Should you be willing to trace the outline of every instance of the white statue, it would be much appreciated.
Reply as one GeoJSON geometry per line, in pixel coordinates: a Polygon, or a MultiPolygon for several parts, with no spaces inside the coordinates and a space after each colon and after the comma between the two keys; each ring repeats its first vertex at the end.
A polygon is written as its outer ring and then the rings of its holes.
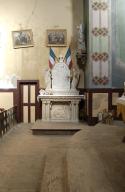
{"type": "Polygon", "coordinates": [[[59,55],[59,63],[63,63],[64,61],[64,59],[62,55],[59,55]]]}
{"type": "Polygon", "coordinates": [[[49,69],[47,70],[46,71],[45,76],[46,90],[50,90],[51,88],[51,81],[52,77],[51,70],[49,69]]]}
{"type": "Polygon", "coordinates": [[[53,90],[55,94],[65,94],[65,93],[70,91],[70,71],[67,65],[65,64],[64,59],[62,55],[60,55],[58,61],[54,66],[52,70],[52,90],[53,90]]]}
{"type": "Polygon", "coordinates": [[[84,28],[83,24],[79,24],[79,26],[77,26],[78,34],[77,47],[79,53],[83,53],[81,52],[86,50],[85,41],[84,28]]]}
{"type": "Polygon", "coordinates": [[[71,89],[76,89],[77,84],[78,84],[80,73],[78,69],[79,68],[73,67],[72,72],[72,78],[71,85],[71,89]]]}
{"type": "Polygon", "coordinates": [[[46,89],[44,90],[45,89],[41,89],[39,92],[40,95],[52,95],[53,93],[51,87],[51,83],[52,79],[51,81],[52,77],[51,70],[49,69],[48,68],[45,72],[45,77],[46,89]]]}

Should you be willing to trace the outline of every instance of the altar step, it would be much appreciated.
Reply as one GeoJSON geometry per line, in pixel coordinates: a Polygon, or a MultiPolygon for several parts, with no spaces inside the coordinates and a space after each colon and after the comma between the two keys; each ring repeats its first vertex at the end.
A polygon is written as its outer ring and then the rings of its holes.
{"type": "Polygon", "coordinates": [[[36,135],[71,135],[76,133],[76,132],[81,130],[83,126],[83,124],[82,123],[78,123],[62,122],[43,122],[40,120],[39,120],[35,122],[31,129],[33,134],[36,135]]]}

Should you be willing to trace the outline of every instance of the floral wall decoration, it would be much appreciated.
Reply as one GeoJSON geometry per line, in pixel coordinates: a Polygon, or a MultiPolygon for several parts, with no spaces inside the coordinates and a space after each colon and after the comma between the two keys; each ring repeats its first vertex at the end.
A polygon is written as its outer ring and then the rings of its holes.
{"type": "Polygon", "coordinates": [[[92,60],[96,62],[97,61],[102,61],[106,62],[107,61],[109,57],[108,53],[104,52],[105,53],[100,53],[96,52],[94,53],[93,53],[91,57],[92,57],[92,60]]]}
{"type": "Polygon", "coordinates": [[[94,1],[93,0],[92,5],[93,10],[97,11],[98,10],[104,10],[102,11],[107,10],[108,6],[107,2],[102,2],[94,1]]]}
{"type": "Polygon", "coordinates": [[[106,28],[98,28],[96,27],[92,29],[92,34],[95,36],[107,36],[108,34],[108,29],[106,28]]]}
{"type": "Polygon", "coordinates": [[[109,84],[110,80],[110,62],[111,64],[110,51],[111,47],[110,46],[110,39],[111,41],[110,34],[110,15],[109,17],[110,2],[112,1],[108,0],[103,1],[101,0],[91,0],[90,2],[91,16],[90,14],[91,21],[90,30],[91,34],[90,47],[90,59],[91,67],[90,65],[91,71],[91,83],[96,86],[101,85],[99,86],[103,85],[104,86],[109,84]]]}
{"type": "Polygon", "coordinates": [[[100,84],[105,85],[109,82],[109,78],[108,77],[104,75],[103,77],[95,76],[94,76],[92,80],[95,85],[99,85],[100,84]]]}

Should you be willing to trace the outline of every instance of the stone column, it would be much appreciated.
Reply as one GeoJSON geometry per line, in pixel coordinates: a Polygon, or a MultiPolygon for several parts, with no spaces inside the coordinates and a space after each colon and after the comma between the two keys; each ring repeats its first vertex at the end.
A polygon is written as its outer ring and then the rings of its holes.
{"type": "Polygon", "coordinates": [[[50,101],[48,99],[46,102],[46,120],[49,121],[50,119],[50,101]]]}
{"type": "Polygon", "coordinates": [[[50,119],[50,101],[46,100],[42,100],[42,120],[45,121],[49,121],[50,119]]]}
{"type": "Polygon", "coordinates": [[[42,120],[45,120],[46,118],[46,112],[45,114],[46,108],[46,101],[44,99],[42,102],[42,120]]]}
{"type": "Polygon", "coordinates": [[[78,122],[78,103],[80,102],[76,101],[72,100],[74,101],[71,101],[71,121],[78,122]]]}

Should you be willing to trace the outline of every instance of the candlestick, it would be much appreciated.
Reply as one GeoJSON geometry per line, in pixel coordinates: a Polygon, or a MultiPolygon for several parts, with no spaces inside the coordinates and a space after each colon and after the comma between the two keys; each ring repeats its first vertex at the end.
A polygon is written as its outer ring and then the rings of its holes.
{"type": "Polygon", "coordinates": [[[124,83],[124,96],[125,94],[125,81],[124,83]]]}

